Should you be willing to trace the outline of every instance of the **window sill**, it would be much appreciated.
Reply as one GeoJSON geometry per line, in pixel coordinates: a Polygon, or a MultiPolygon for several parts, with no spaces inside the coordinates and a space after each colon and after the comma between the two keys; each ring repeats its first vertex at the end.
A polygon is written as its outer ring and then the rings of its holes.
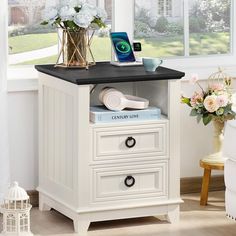
{"type": "Polygon", "coordinates": [[[38,89],[38,78],[34,78],[30,79],[8,79],[7,84],[7,88],[8,92],[16,92],[33,91],[37,91],[38,89]]]}
{"type": "Polygon", "coordinates": [[[8,71],[8,79],[7,84],[8,92],[12,92],[31,91],[37,91],[38,89],[38,73],[34,68],[33,66],[25,66],[23,67],[10,67],[8,71]]]}

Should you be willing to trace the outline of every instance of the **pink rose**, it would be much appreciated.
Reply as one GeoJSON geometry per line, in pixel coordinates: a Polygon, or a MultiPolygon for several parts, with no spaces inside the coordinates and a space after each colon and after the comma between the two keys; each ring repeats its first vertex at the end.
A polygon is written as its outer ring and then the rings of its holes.
{"type": "Polygon", "coordinates": [[[192,107],[195,107],[200,104],[203,103],[203,95],[204,94],[200,93],[195,92],[193,96],[191,98],[190,103],[192,107]]]}
{"type": "Polygon", "coordinates": [[[219,105],[217,101],[217,96],[213,95],[209,95],[211,96],[207,96],[204,101],[204,105],[207,111],[211,113],[212,113],[218,110],[220,106],[219,105]]]}
{"type": "Polygon", "coordinates": [[[227,106],[227,105],[229,101],[228,96],[224,94],[222,95],[217,96],[217,102],[219,106],[219,107],[223,107],[227,106]]]}
{"type": "Polygon", "coordinates": [[[215,83],[210,85],[210,90],[215,91],[220,91],[224,89],[224,85],[221,83],[215,83]]]}
{"type": "Polygon", "coordinates": [[[199,79],[199,78],[198,74],[192,74],[190,80],[189,78],[189,82],[192,84],[195,84],[199,79]]]}

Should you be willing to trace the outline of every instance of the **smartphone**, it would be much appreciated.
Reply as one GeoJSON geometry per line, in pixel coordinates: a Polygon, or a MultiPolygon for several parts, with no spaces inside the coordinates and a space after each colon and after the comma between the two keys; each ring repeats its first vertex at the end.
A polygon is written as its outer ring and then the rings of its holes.
{"type": "Polygon", "coordinates": [[[115,52],[117,58],[119,62],[135,62],[135,58],[132,47],[129,40],[128,36],[126,32],[112,32],[111,31],[110,36],[112,42],[113,48],[115,52]]]}

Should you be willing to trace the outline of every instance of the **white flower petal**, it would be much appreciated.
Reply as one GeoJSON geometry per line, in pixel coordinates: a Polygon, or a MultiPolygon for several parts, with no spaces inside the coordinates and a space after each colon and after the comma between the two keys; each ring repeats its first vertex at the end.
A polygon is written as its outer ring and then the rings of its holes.
{"type": "Polygon", "coordinates": [[[60,16],[62,21],[73,20],[73,18],[76,13],[76,12],[73,7],[68,6],[64,6],[60,9],[59,13],[59,17],[60,16]]]}
{"type": "Polygon", "coordinates": [[[50,8],[45,8],[45,9],[43,13],[43,17],[45,21],[51,22],[55,20],[58,16],[58,12],[56,8],[54,7],[48,7],[50,8]]]}
{"type": "Polygon", "coordinates": [[[105,21],[107,18],[107,11],[106,13],[105,9],[98,7],[97,10],[97,16],[99,19],[100,17],[102,21],[105,21]]]}
{"type": "Polygon", "coordinates": [[[74,20],[75,24],[82,28],[88,28],[91,23],[93,20],[94,19],[92,15],[85,12],[79,11],[81,12],[77,13],[74,17],[74,20]]]}
{"type": "Polygon", "coordinates": [[[81,12],[85,12],[92,15],[94,18],[97,14],[97,10],[96,7],[88,3],[85,3],[82,5],[81,12]]]}
{"type": "Polygon", "coordinates": [[[72,7],[81,6],[83,3],[84,5],[85,0],[61,0],[60,3],[61,1],[61,6],[68,6],[72,7]]]}

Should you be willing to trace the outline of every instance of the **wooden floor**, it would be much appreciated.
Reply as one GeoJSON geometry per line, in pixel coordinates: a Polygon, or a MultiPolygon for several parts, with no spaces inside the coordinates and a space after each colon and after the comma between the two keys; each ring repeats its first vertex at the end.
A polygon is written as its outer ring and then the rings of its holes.
{"type": "MultiPolygon", "coordinates": [[[[87,236],[236,236],[236,222],[226,218],[224,206],[224,192],[211,192],[209,195],[209,204],[205,207],[199,206],[199,194],[183,195],[182,198],[185,202],[181,207],[181,218],[179,223],[175,225],[169,223],[164,220],[159,220],[153,217],[133,219],[102,222],[96,223],[92,223],[87,236]]],[[[47,235],[56,235],[61,236],[74,235],[72,221],[64,216],[55,211],[45,212],[41,212],[36,208],[34,208],[31,213],[32,219],[32,231],[34,234],[47,235]]]]}

